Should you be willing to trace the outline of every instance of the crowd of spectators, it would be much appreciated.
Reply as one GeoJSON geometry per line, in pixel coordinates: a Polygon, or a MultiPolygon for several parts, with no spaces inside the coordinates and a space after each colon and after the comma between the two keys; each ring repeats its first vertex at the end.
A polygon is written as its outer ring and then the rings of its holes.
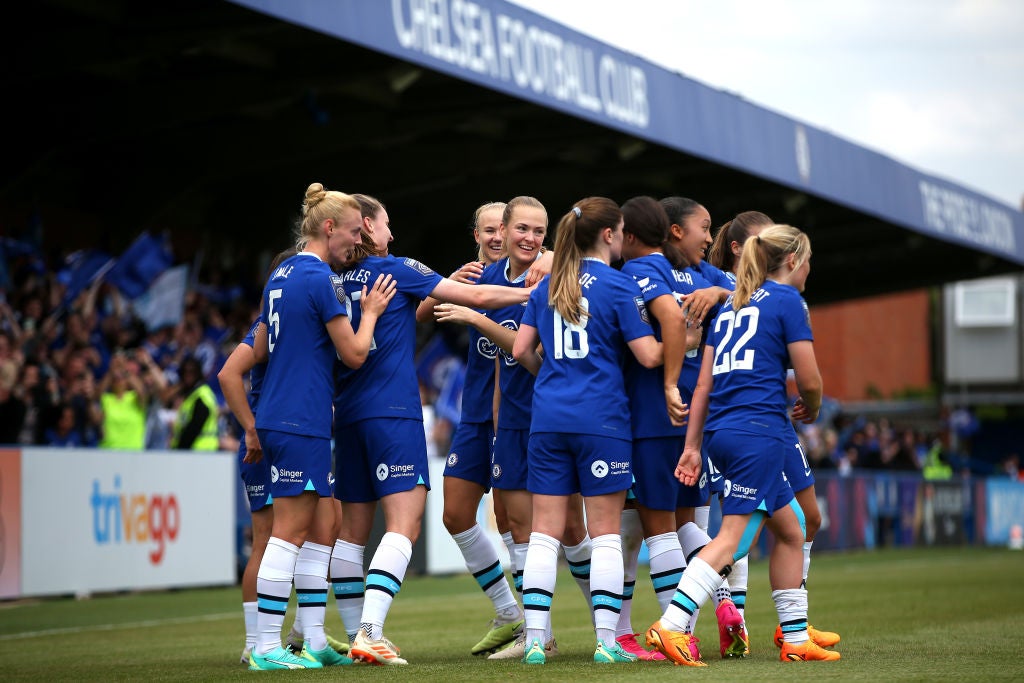
{"type": "Polygon", "coordinates": [[[893,426],[886,417],[876,421],[862,418],[849,419],[839,418],[834,423],[803,425],[798,425],[798,435],[810,465],[815,471],[836,470],[841,474],[847,474],[856,469],[885,470],[895,472],[918,472],[924,468],[932,451],[940,440],[938,435],[909,427],[893,426]]]}
{"type": "Polygon", "coordinates": [[[179,323],[149,330],[134,313],[132,307],[116,287],[100,278],[75,296],[67,297],[67,282],[56,269],[41,268],[35,259],[6,259],[0,286],[0,444],[106,448],[139,450],[192,446],[200,436],[175,438],[187,425],[178,424],[181,405],[196,388],[196,381],[183,381],[183,368],[192,363],[199,368],[200,382],[209,385],[219,405],[214,406],[219,423],[219,446],[234,450],[238,438],[217,386],[216,373],[225,358],[244,335],[256,313],[256,294],[229,302],[208,287],[193,287],[185,296],[183,315],[179,323]]]}

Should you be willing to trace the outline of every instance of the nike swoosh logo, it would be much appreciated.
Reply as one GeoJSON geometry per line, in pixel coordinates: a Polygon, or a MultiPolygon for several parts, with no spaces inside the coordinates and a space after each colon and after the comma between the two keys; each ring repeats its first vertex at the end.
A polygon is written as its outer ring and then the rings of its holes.
{"type": "Polygon", "coordinates": [[[810,476],[811,472],[811,469],[809,468],[805,468],[804,472],[805,476],[810,476]]]}
{"type": "Polygon", "coordinates": [[[717,482],[721,480],[722,479],[722,475],[717,475],[719,476],[712,475],[711,477],[711,481],[713,482],[717,482]]]}
{"type": "Polygon", "coordinates": [[[270,662],[284,666],[289,669],[295,669],[306,668],[301,665],[286,661],[268,658],[267,657],[266,661],[270,662]]]}

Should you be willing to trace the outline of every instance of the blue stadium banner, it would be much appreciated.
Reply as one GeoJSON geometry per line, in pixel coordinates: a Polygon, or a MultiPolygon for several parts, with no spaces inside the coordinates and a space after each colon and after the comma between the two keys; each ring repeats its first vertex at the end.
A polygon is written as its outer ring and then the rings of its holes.
{"type": "MultiPolygon", "coordinates": [[[[238,4],[381,53],[674,149],[810,193],[940,240],[955,243],[1024,265],[1024,213],[999,201],[933,176],[924,174],[881,154],[658,66],[503,0],[230,0],[238,4]]],[[[339,80],[345,78],[344,64],[338,67],[339,80]]]]}
{"type": "Polygon", "coordinates": [[[1011,528],[1015,526],[1024,526],[1024,483],[1004,478],[997,478],[993,477],[986,480],[985,539],[987,544],[1004,545],[1009,541],[1011,528]]]}

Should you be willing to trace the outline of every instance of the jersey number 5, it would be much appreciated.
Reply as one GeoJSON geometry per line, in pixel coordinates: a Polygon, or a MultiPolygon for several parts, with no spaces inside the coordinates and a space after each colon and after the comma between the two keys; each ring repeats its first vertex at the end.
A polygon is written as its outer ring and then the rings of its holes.
{"type": "Polygon", "coordinates": [[[268,314],[267,318],[268,328],[268,351],[273,353],[280,330],[280,318],[278,310],[274,307],[277,300],[281,298],[283,291],[282,289],[275,289],[268,292],[268,314]]]}

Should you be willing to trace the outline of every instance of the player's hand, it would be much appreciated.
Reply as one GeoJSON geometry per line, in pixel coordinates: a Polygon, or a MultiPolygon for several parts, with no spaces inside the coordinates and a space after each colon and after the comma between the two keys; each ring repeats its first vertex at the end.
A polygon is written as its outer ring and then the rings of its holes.
{"type": "Polygon", "coordinates": [[[242,462],[248,464],[254,464],[260,462],[263,456],[262,449],[256,430],[254,428],[246,430],[245,434],[246,454],[242,462]]]}
{"type": "Polygon", "coordinates": [[[689,411],[688,405],[683,402],[677,386],[665,387],[665,396],[668,413],[673,426],[681,427],[687,425],[687,418],[689,411]]]}
{"type": "Polygon", "coordinates": [[[804,403],[803,399],[798,397],[795,402],[792,414],[793,419],[805,424],[809,424],[815,422],[818,416],[820,409],[820,405],[816,408],[812,409],[804,403]]]}
{"type": "Polygon", "coordinates": [[[554,255],[552,251],[547,251],[535,260],[528,270],[524,281],[525,287],[530,288],[539,283],[545,276],[550,274],[552,268],[554,255]]]}
{"type": "Polygon", "coordinates": [[[484,269],[484,264],[479,261],[472,261],[465,264],[451,275],[450,279],[465,284],[476,284],[484,269]]]}
{"type": "Polygon", "coordinates": [[[702,324],[711,308],[721,300],[721,294],[724,290],[719,287],[707,287],[709,288],[698,289],[682,298],[681,304],[687,311],[686,323],[692,327],[702,324]]]}
{"type": "Polygon", "coordinates": [[[368,291],[364,284],[360,301],[362,316],[372,315],[378,317],[382,314],[397,291],[397,283],[390,274],[379,274],[372,288],[368,291]]]}
{"type": "Polygon", "coordinates": [[[481,315],[470,308],[450,303],[442,303],[434,306],[434,313],[435,319],[439,322],[449,322],[458,323],[466,325],[471,324],[474,316],[481,315]]]}
{"type": "Polygon", "coordinates": [[[676,467],[675,471],[675,475],[678,480],[685,485],[692,486],[697,484],[700,475],[702,464],[701,454],[698,450],[690,448],[684,448],[676,467]]]}

